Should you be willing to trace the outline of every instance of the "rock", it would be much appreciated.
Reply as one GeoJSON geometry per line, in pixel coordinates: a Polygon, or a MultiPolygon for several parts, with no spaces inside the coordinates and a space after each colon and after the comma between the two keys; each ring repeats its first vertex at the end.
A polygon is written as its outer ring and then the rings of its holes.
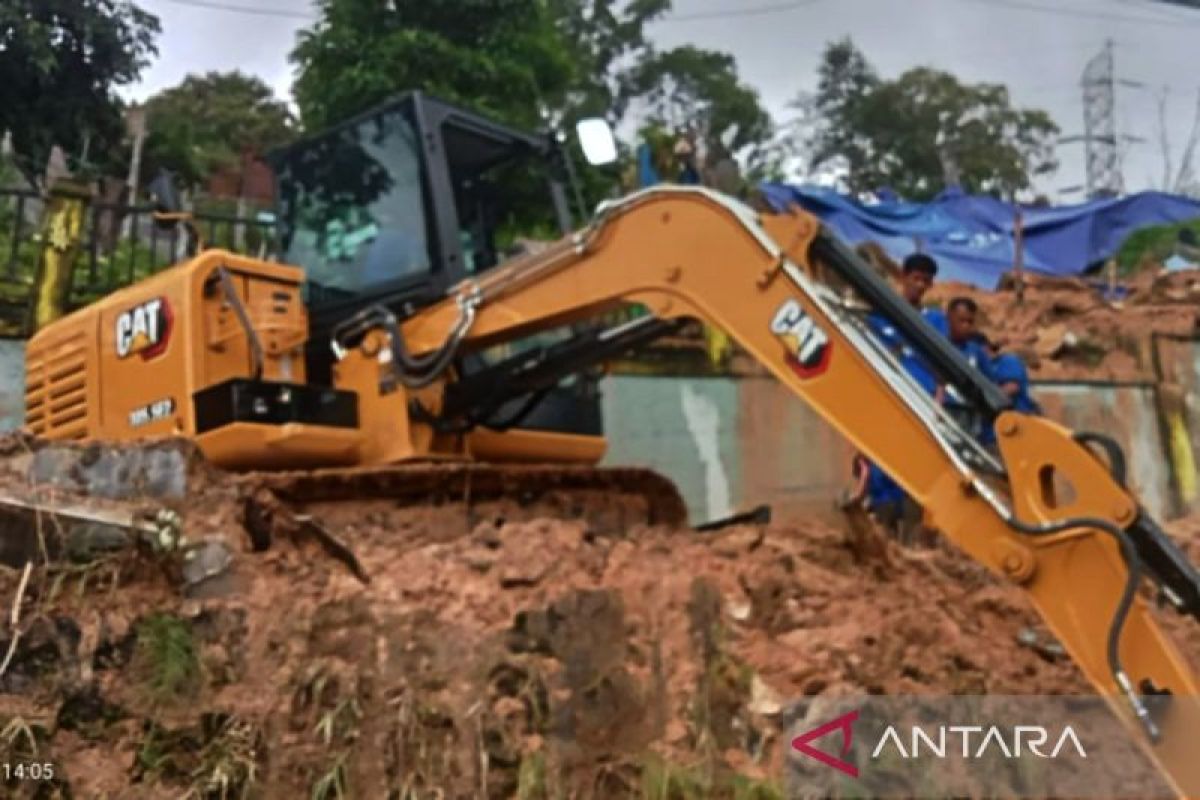
{"type": "Polygon", "coordinates": [[[724,533],[712,541],[712,549],[718,554],[728,558],[734,558],[752,550],[760,545],[764,537],[763,531],[757,527],[747,526],[740,526],[724,533]]]}
{"type": "Polygon", "coordinates": [[[479,546],[472,546],[462,554],[461,559],[468,567],[481,573],[485,573],[493,567],[499,558],[498,553],[494,550],[479,546]]]}
{"type": "Polygon", "coordinates": [[[188,549],[183,558],[182,575],[186,593],[190,596],[195,596],[195,589],[201,585],[227,575],[233,560],[229,549],[221,539],[207,539],[188,549]]]}
{"type": "Polygon", "coordinates": [[[731,600],[726,603],[726,611],[729,617],[735,621],[744,622],[750,618],[752,611],[752,604],[747,601],[731,600]]]}
{"type": "Polygon", "coordinates": [[[67,536],[67,556],[75,563],[87,563],[126,548],[131,544],[130,536],[126,530],[118,526],[101,523],[83,523],[70,527],[67,536]]]}
{"type": "Polygon", "coordinates": [[[539,523],[508,523],[501,529],[500,534],[503,544],[502,553],[496,563],[500,585],[504,588],[537,585],[563,561],[572,558],[582,543],[584,530],[583,526],[561,523],[550,525],[539,523]]]}
{"type": "Polygon", "coordinates": [[[550,564],[544,561],[519,561],[507,560],[499,569],[498,580],[502,588],[532,587],[541,582],[550,569],[550,564]]]}
{"type": "Polygon", "coordinates": [[[748,710],[755,714],[766,716],[774,716],[780,713],[784,706],[781,696],[765,683],[756,673],[752,678],[750,690],[750,699],[747,705],[748,710]]]}
{"type": "Polygon", "coordinates": [[[473,542],[486,547],[494,549],[500,547],[502,542],[499,529],[491,521],[484,521],[475,526],[471,533],[470,537],[473,542]]]}
{"type": "Polygon", "coordinates": [[[1058,354],[1065,346],[1069,346],[1067,341],[1070,333],[1065,324],[1057,323],[1043,328],[1039,330],[1034,346],[1035,353],[1040,357],[1051,358],[1058,354]]]}

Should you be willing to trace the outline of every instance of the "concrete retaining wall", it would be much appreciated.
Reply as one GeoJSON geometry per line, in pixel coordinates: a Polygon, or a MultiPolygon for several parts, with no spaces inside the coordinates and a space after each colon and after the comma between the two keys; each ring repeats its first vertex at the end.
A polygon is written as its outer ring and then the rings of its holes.
{"type": "Polygon", "coordinates": [[[1176,508],[1172,486],[1172,468],[1166,444],[1163,439],[1154,386],[1147,384],[1080,384],[1054,383],[1035,385],[1033,392],[1048,417],[1061,422],[1074,430],[1101,433],[1112,437],[1121,445],[1126,457],[1129,483],[1145,507],[1160,520],[1175,516],[1176,508]]]}
{"type": "Polygon", "coordinates": [[[9,339],[0,339],[0,431],[6,431],[18,428],[23,424],[24,416],[24,341],[9,339]]]}
{"type": "MultiPolygon", "coordinates": [[[[840,435],[799,399],[771,378],[725,379],[624,376],[607,377],[604,387],[604,413],[610,440],[606,463],[648,466],[674,479],[690,508],[693,522],[701,522],[768,503],[779,520],[802,515],[827,518],[833,514],[833,501],[847,485],[852,450],[840,435]]],[[[1154,389],[1151,385],[1075,384],[1042,384],[1033,390],[1049,416],[1075,429],[1101,432],[1115,437],[1126,452],[1131,482],[1145,506],[1160,519],[1174,515],[1171,467],[1160,430],[1154,389]]]]}
{"type": "Polygon", "coordinates": [[[767,502],[779,519],[798,514],[832,516],[834,500],[846,482],[852,451],[840,436],[802,402],[772,379],[684,378],[617,375],[606,379],[603,388],[603,411],[610,445],[604,463],[647,466],[674,479],[688,504],[693,522],[703,522],[767,502]]]}
{"type": "MultiPolygon", "coordinates": [[[[617,375],[604,379],[603,404],[610,445],[604,463],[648,466],[670,476],[680,487],[695,523],[717,518],[764,503],[771,505],[778,520],[801,515],[833,518],[833,501],[846,485],[852,451],[846,442],[804,403],[770,378],[693,378],[617,375]]],[[[1200,481],[1197,476],[1200,445],[1200,344],[1192,340],[1158,341],[1159,368],[1165,380],[1157,390],[1150,384],[1039,384],[1034,391],[1049,415],[1075,429],[1098,431],[1114,436],[1126,450],[1131,480],[1147,508],[1162,519],[1200,510],[1200,481]]],[[[23,341],[0,339],[0,431],[18,428],[23,421],[23,341]]]]}

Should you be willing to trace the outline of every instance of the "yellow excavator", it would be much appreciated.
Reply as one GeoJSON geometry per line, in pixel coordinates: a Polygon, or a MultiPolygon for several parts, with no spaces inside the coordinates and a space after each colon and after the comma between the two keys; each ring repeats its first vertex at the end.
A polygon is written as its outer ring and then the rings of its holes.
{"type": "MultiPolygon", "coordinates": [[[[276,488],[289,497],[455,495],[521,497],[549,492],[624,493],[638,500],[650,521],[680,523],[683,510],[669,482],[647,471],[595,468],[605,451],[595,389],[595,367],[696,319],[721,329],[902,485],[927,510],[928,522],[964,552],[1023,589],[1081,670],[1130,728],[1180,797],[1200,797],[1200,678],[1158,627],[1144,591],[1148,584],[1175,611],[1200,619],[1200,576],[1125,485],[1123,459],[1113,441],[1019,413],[865,263],[805,212],[768,214],[702,187],[662,186],[604,202],[578,230],[571,218],[573,180],[558,137],[529,136],[416,92],[275,155],[280,197],[278,263],[210,249],[43,328],[27,343],[27,430],[49,440],[117,441],[179,436],[192,440],[211,463],[230,470],[277,471],[276,488]],[[997,434],[998,449],[985,448],[910,377],[864,319],[863,307],[883,315],[997,434]],[[541,251],[504,257],[505,227],[541,191],[563,237],[541,251]],[[650,312],[614,324],[612,314],[632,305],[650,312]]],[[[616,159],[610,130],[590,120],[578,129],[589,161],[598,165],[616,159]]]]}

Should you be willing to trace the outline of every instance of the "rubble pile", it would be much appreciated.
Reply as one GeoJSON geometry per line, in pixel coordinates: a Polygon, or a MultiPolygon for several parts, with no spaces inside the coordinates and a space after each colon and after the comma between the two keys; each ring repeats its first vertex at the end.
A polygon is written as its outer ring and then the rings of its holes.
{"type": "MultiPolygon", "coordinates": [[[[361,575],[312,537],[279,538],[264,546],[245,532],[243,487],[218,474],[199,477],[171,508],[183,522],[178,538],[126,542],[99,527],[73,533],[75,548],[56,547],[54,530],[43,531],[52,560],[25,571],[0,566],[0,606],[18,610],[20,637],[0,677],[1,759],[53,763],[57,788],[75,797],[250,796],[285,797],[784,797],[788,740],[806,698],[857,693],[1071,694],[1089,691],[1077,669],[1050,642],[1021,595],[953,551],[901,551],[881,539],[814,524],[736,527],[714,532],[642,527],[602,536],[582,522],[507,519],[501,508],[459,530],[446,521],[466,510],[418,509],[401,520],[381,507],[343,508],[336,530],[361,575]]],[[[1200,558],[1200,520],[1180,527],[1200,558]]],[[[1191,630],[1183,646],[1200,659],[1200,638],[1191,630]]],[[[7,791],[46,791],[52,787],[9,784],[7,791]]],[[[0,657],[10,649],[12,630],[4,625],[0,657]]]]}
{"type": "Polygon", "coordinates": [[[1006,279],[996,291],[986,291],[965,284],[939,283],[930,292],[926,301],[944,306],[954,296],[969,296],[981,307],[980,328],[1009,350],[1024,357],[1035,380],[1077,380],[1154,381],[1154,336],[1191,337],[1196,334],[1200,302],[1200,270],[1166,273],[1146,272],[1117,290],[1078,278],[1049,278],[1026,275],[1020,292],[1014,279],[1006,279]]]}
{"type": "MultiPolygon", "coordinates": [[[[1193,338],[1196,334],[1200,309],[1200,269],[1174,272],[1148,271],[1112,289],[1101,281],[1025,275],[1019,293],[1014,279],[1008,276],[994,292],[957,282],[937,282],[925,298],[927,304],[943,307],[955,296],[970,297],[981,307],[980,328],[1004,347],[1025,359],[1033,380],[1155,381],[1155,337],[1193,338]]],[[[766,374],[764,368],[733,342],[714,351],[710,331],[697,324],[618,363],[615,371],[753,376],[766,374]]],[[[894,277],[899,268],[868,246],[860,247],[884,277],[894,277]]]]}

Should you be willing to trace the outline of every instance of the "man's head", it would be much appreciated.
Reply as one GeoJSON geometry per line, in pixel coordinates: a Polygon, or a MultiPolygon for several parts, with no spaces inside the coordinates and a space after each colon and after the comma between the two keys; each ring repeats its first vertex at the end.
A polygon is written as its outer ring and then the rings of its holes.
{"type": "Polygon", "coordinates": [[[977,332],[977,322],[978,306],[971,298],[961,296],[951,299],[947,307],[947,319],[950,339],[956,344],[963,344],[970,340],[977,332]]]}
{"type": "Polygon", "coordinates": [[[932,285],[938,270],[935,260],[927,254],[921,253],[914,253],[907,257],[903,263],[901,284],[902,294],[907,301],[915,307],[919,306],[925,294],[932,285]]]}

